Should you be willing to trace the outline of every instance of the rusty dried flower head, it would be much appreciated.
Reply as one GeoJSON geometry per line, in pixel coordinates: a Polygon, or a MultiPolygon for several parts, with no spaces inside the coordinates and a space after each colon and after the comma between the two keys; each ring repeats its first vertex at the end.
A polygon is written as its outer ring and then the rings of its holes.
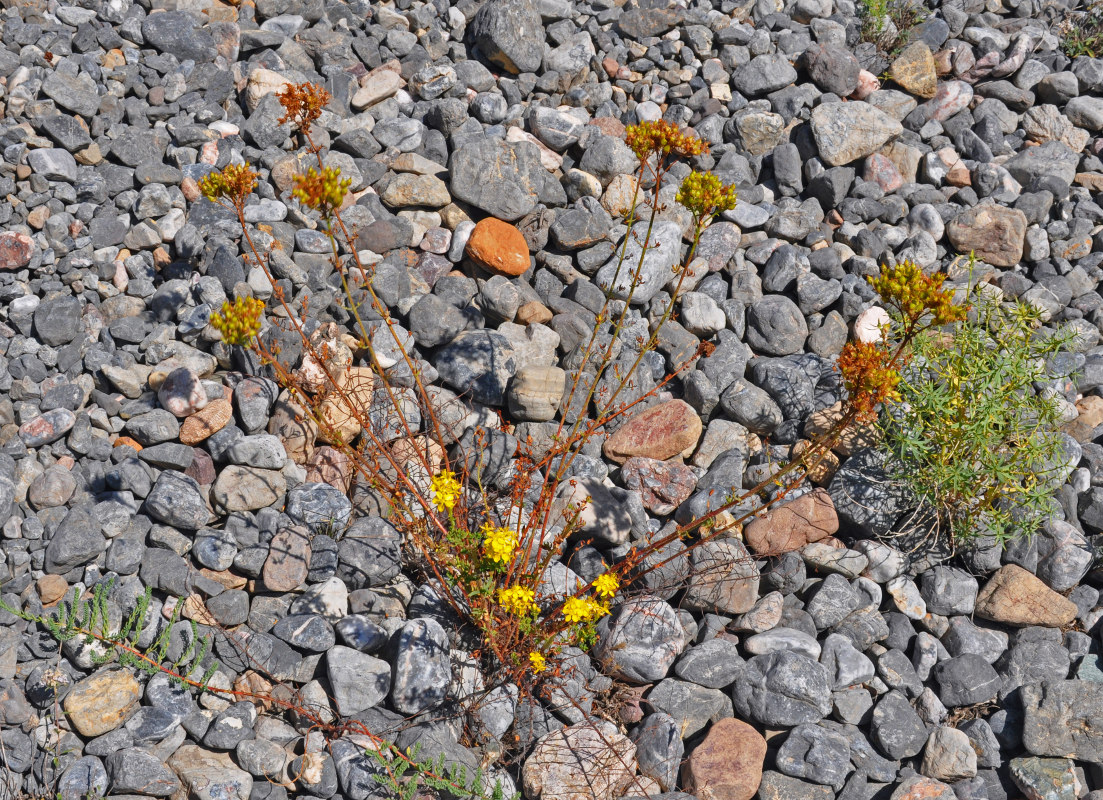
{"type": "Polygon", "coordinates": [[[913,324],[930,313],[932,325],[943,325],[963,320],[968,310],[967,306],[953,304],[953,291],[941,288],[947,275],[940,273],[928,276],[912,261],[907,260],[894,266],[883,265],[878,277],[867,279],[875,291],[890,305],[898,310],[907,324],[913,324]]]}
{"type": "Polygon", "coordinates": [[[255,298],[237,297],[232,305],[227,301],[223,303],[221,311],[211,315],[210,324],[220,333],[227,344],[234,345],[247,345],[261,330],[261,316],[264,309],[264,302],[255,298]]]}
{"type": "Polygon", "coordinates": [[[898,389],[901,377],[891,353],[883,344],[852,341],[846,344],[840,354],[837,365],[848,393],[850,406],[855,410],[859,421],[866,422],[876,419],[876,407],[884,402],[900,400],[898,389]]]}
{"type": "Polygon", "coordinates": [[[656,121],[645,121],[627,128],[626,135],[626,144],[642,162],[654,154],[661,160],[671,155],[685,157],[696,156],[708,152],[708,145],[696,136],[684,132],[675,124],[662,120],[656,121]]]}
{"type": "Polygon", "coordinates": [[[716,175],[710,172],[701,172],[693,171],[684,179],[676,195],[676,201],[691,212],[698,224],[706,223],[718,214],[735,208],[737,198],[735,185],[724,186],[716,175]]]}
{"type": "Polygon", "coordinates": [[[301,173],[293,177],[293,185],[292,196],[304,206],[319,212],[325,217],[331,216],[334,211],[340,208],[351,185],[351,179],[342,179],[340,168],[325,167],[319,172],[312,167],[305,173],[301,173]]]}
{"type": "Polygon", "coordinates": [[[220,171],[210,173],[198,182],[199,189],[206,198],[212,202],[230,201],[235,207],[244,204],[245,199],[255,188],[259,175],[247,164],[229,164],[220,171]]]}
{"type": "Polygon", "coordinates": [[[332,100],[332,95],[323,87],[316,84],[308,83],[290,84],[278,93],[277,97],[286,112],[278,121],[281,125],[288,122],[298,127],[305,137],[309,135],[312,124],[318,120],[324,107],[332,100]]]}

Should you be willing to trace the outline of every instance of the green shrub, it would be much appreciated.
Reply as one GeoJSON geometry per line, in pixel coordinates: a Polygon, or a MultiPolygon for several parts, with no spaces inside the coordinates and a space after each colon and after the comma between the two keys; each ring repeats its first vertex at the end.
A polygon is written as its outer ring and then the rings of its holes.
{"type": "Polygon", "coordinates": [[[925,14],[921,8],[913,4],[912,0],[858,0],[858,14],[861,25],[861,41],[876,45],[879,51],[887,55],[893,55],[906,46],[910,41],[912,29],[925,19],[925,14]]]}
{"type": "MultiPolygon", "coordinates": [[[[1040,312],[1020,302],[1002,303],[974,289],[967,297],[972,306],[966,319],[940,329],[935,327],[914,338],[898,389],[899,401],[885,405],[879,422],[894,474],[936,515],[938,532],[948,534],[952,546],[978,535],[993,535],[1001,543],[1033,532],[1054,507],[1053,496],[1065,476],[1058,400],[1037,389],[1067,376],[1058,374],[1053,357],[1069,349],[1074,334],[1040,330],[1040,312]]],[[[894,315],[893,327],[898,336],[900,320],[894,315]]]]}
{"type": "Polygon", "coordinates": [[[1058,27],[1061,49],[1068,58],[1084,56],[1096,59],[1103,51],[1103,4],[1090,4],[1086,10],[1070,12],[1058,27]]]}

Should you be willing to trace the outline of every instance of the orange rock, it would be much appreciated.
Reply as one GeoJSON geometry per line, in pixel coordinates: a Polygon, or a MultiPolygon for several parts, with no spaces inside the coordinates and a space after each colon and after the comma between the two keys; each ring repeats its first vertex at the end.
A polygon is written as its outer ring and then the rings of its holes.
{"type": "Polygon", "coordinates": [[[48,607],[57,603],[64,595],[68,589],[68,585],[65,579],[59,575],[43,575],[36,583],[36,587],[43,606],[48,607]]]}
{"type": "Polygon", "coordinates": [[[694,409],[682,400],[671,400],[638,413],[629,418],[604,444],[603,451],[606,456],[620,464],[634,456],[663,460],[669,459],[695,447],[701,435],[702,425],[700,418],[694,409]]]}
{"type": "Polygon", "coordinates": [[[551,311],[538,301],[531,301],[522,305],[518,310],[516,316],[517,323],[525,325],[532,324],[543,324],[548,322],[552,319],[553,315],[551,311]]]}
{"type": "Polygon", "coordinates": [[[228,424],[233,416],[231,401],[224,399],[215,399],[202,409],[188,417],[181,426],[179,438],[182,443],[188,445],[195,445],[205,440],[228,424]]]}
{"type": "Polygon", "coordinates": [[[124,446],[128,446],[137,451],[144,449],[137,441],[130,437],[124,436],[120,436],[115,441],[113,445],[115,447],[124,446]]]}
{"type": "Polygon", "coordinates": [[[750,725],[734,718],[725,718],[714,723],[706,738],[694,749],[682,768],[683,780],[687,792],[717,800],[749,800],[756,795],[762,776],[762,770],[767,748],[766,740],[750,725]]]}
{"type": "Polygon", "coordinates": [[[1103,422],[1103,398],[1089,394],[1077,401],[1076,407],[1080,415],[1065,426],[1065,432],[1081,443],[1093,441],[1096,437],[1095,432],[1103,422]]]}
{"type": "Polygon", "coordinates": [[[839,520],[830,496],[824,489],[817,489],[768,512],[761,517],[753,519],[746,525],[744,538],[748,547],[757,554],[778,554],[798,549],[811,542],[819,541],[836,532],[839,527],[839,520]]]}
{"type": "Polygon", "coordinates": [[[481,267],[494,274],[512,277],[521,275],[530,268],[530,254],[528,245],[521,231],[513,225],[489,216],[477,223],[466,245],[466,254],[481,267]]]}

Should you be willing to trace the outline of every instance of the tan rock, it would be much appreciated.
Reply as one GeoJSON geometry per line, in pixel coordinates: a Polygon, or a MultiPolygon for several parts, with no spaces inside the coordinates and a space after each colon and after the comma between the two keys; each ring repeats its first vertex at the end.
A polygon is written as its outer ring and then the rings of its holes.
{"type": "Polygon", "coordinates": [[[1061,627],[1070,624],[1078,612],[1076,605],[1049,587],[1032,573],[1014,564],[1007,564],[999,569],[979,592],[974,613],[981,618],[1016,626],[1034,626],[1061,627]]]}
{"type": "Polygon", "coordinates": [[[636,179],[630,175],[619,175],[614,177],[606,188],[600,202],[603,208],[613,217],[623,217],[628,215],[634,204],[638,205],[642,200],[642,192],[636,191],[636,179]]]}
{"type": "Polygon", "coordinates": [[[226,426],[233,418],[232,403],[227,399],[217,399],[208,403],[204,408],[185,419],[180,429],[179,439],[184,445],[195,445],[205,440],[226,426]]]}
{"type": "Polygon", "coordinates": [[[910,93],[928,99],[934,97],[937,90],[937,74],[935,60],[928,45],[921,40],[906,47],[891,65],[890,75],[894,82],[910,93]]]}
{"type": "Polygon", "coordinates": [[[237,767],[228,753],[217,753],[204,750],[200,747],[188,744],[180,747],[166,763],[175,772],[188,790],[188,796],[193,800],[236,800],[249,797],[254,782],[249,773],[237,767]]]}
{"type": "Polygon", "coordinates": [[[344,450],[327,446],[323,446],[318,448],[312,453],[305,466],[307,471],[306,481],[326,483],[344,492],[348,491],[351,476],[352,466],[348,455],[344,450]]]}
{"type": "Polygon", "coordinates": [[[818,541],[836,532],[839,527],[839,520],[830,496],[824,489],[817,489],[751,520],[744,528],[744,538],[748,547],[757,554],[778,554],[802,548],[809,543],[818,541]]]}
{"type": "Polygon", "coordinates": [[[275,404],[266,432],[278,436],[288,455],[296,464],[302,465],[306,463],[319,435],[318,427],[314,420],[306,416],[302,409],[288,398],[285,392],[275,404]]]}
{"type": "Polygon", "coordinates": [[[736,718],[725,718],[714,723],[706,738],[695,748],[681,769],[686,791],[711,800],[750,800],[757,793],[762,777],[762,770],[767,748],[766,740],[750,725],[736,718]]]}
{"type": "Polygon", "coordinates": [[[36,588],[43,606],[51,606],[57,603],[65,594],[68,589],[68,585],[64,577],[57,575],[44,575],[36,581],[36,588]]]}
{"type": "Polygon", "coordinates": [[[955,800],[956,796],[950,786],[932,778],[920,775],[914,775],[904,780],[892,794],[889,800],[955,800]]]}
{"type": "Polygon", "coordinates": [[[631,786],[635,769],[635,745],[608,721],[582,723],[555,731],[541,738],[523,765],[522,779],[525,796],[531,800],[613,800],[623,795],[631,786]]]}
{"type": "MultiPolygon", "coordinates": [[[[860,448],[871,446],[879,441],[879,433],[874,425],[862,425],[854,424],[843,431],[832,450],[840,456],[847,457],[860,448]]],[[[804,436],[814,441],[827,434],[831,428],[843,415],[843,403],[838,403],[809,415],[804,426],[804,436]]]]}
{"type": "Polygon", "coordinates": [[[530,421],[549,421],[554,419],[563,396],[566,384],[566,373],[560,367],[533,365],[524,367],[515,374],[508,392],[508,403],[510,411],[515,419],[530,421]]]}
{"type": "Polygon", "coordinates": [[[395,72],[385,65],[372,70],[360,80],[361,88],[357,90],[351,99],[350,103],[353,109],[358,111],[369,107],[393,95],[400,89],[406,86],[401,74],[395,72]]]}
{"type": "Polygon", "coordinates": [[[247,110],[251,115],[264,96],[281,91],[292,82],[276,71],[263,68],[258,68],[249,75],[244,93],[244,98],[247,110]]]}
{"type": "MultiPolygon", "coordinates": [[[[840,459],[833,451],[827,450],[818,453],[812,452],[807,456],[808,462],[805,466],[805,471],[809,480],[816,486],[827,486],[840,466],[840,459]]],[[[801,439],[793,447],[791,453],[792,458],[796,459],[806,453],[812,445],[807,439],[801,439]]]]}
{"type": "Polygon", "coordinates": [[[605,456],[621,464],[633,455],[660,460],[665,460],[694,449],[702,433],[702,422],[695,410],[682,400],[671,400],[633,415],[604,443],[603,450],[605,456]]]}
{"type": "Polygon", "coordinates": [[[311,552],[309,531],[304,527],[292,526],[279,531],[272,539],[269,554],[262,569],[262,579],[267,590],[277,592],[286,592],[302,588],[307,578],[311,552]]]}
{"type": "Polygon", "coordinates": [[[140,695],[140,686],[132,674],[127,670],[108,669],[77,682],[66,696],[62,704],[66,716],[77,732],[86,737],[100,736],[121,726],[137,708],[140,695]]]}
{"type": "Polygon", "coordinates": [[[383,203],[392,208],[422,207],[439,208],[449,204],[451,200],[447,185],[439,178],[432,175],[422,175],[411,173],[401,173],[386,186],[380,197],[383,203]]]}
{"type": "Polygon", "coordinates": [[[331,393],[319,408],[319,417],[322,423],[317,434],[318,440],[329,444],[350,443],[362,432],[361,420],[366,421],[374,390],[374,371],[368,367],[349,367],[337,376],[341,391],[331,393]]]}
{"type": "Polygon", "coordinates": [[[1017,265],[1022,259],[1027,223],[1026,215],[1021,210],[995,205],[982,205],[968,209],[946,224],[946,233],[951,243],[959,253],[967,254],[973,250],[977,258],[997,267],[1011,267],[1017,265]]]}
{"type": "Polygon", "coordinates": [[[1087,395],[1075,403],[1079,416],[1065,426],[1065,432],[1081,443],[1093,441],[1096,437],[1096,432],[1103,423],[1103,398],[1093,395],[1087,395]]]}
{"type": "Polygon", "coordinates": [[[215,506],[228,513],[256,510],[274,505],[282,500],[286,491],[286,480],[280,471],[240,465],[229,465],[220,472],[211,489],[211,499],[215,506]]]}
{"type": "Polygon", "coordinates": [[[520,230],[516,226],[489,216],[477,223],[468,240],[465,253],[477,264],[493,274],[513,277],[521,275],[530,268],[530,253],[528,244],[520,230]]]}
{"type": "Polygon", "coordinates": [[[518,310],[515,318],[518,323],[523,325],[538,324],[544,324],[550,321],[554,316],[548,308],[538,301],[529,301],[521,306],[518,310]]]}

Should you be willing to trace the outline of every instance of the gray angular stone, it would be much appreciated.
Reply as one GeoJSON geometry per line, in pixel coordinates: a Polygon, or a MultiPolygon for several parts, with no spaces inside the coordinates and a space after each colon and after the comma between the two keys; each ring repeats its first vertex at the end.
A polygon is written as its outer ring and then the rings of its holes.
{"type": "Polygon", "coordinates": [[[466,393],[476,402],[492,406],[502,406],[505,402],[508,383],[516,371],[517,367],[514,351],[507,338],[494,331],[479,330],[463,332],[436,354],[435,365],[443,380],[457,391],[466,393]]]}
{"type": "Polygon", "coordinates": [[[540,68],[544,53],[545,32],[537,7],[529,0],[491,0],[482,7],[468,26],[467,34],[485,58],[510,73],[536,72],[540,68]]]}
{"type": "Polygon", "coordinates": [[[929,612],[946,616],[959,615],[971,615],[974,609],[979,588],[978,580],[961,569],[940,565],[929,569],[920,576],[920,591],[929,612]]]}
{"type": "Polygon", "coordinates": [[[787,775],[826,785],[841,786],[851,769],[851,749],[846,737],[814,724],[802,724],[792,729],[777,753],[776,760],[777,769],[787,775]]]}
{"type": "Polygon", "coordinates": [[[804,655],[785,650],[755,657],[746,662],[741,675],[734,684],[733,695],[734,706],[739,716],[769,726],[791,726],[818,721],[831,712],[831,691],[826,671],[820,664],[804,655]]]}
{"type": "Polygon", "coordinates": [[[685,646],[685,634],[674,608],[661,599],[644,595],[627,600],[617,605],[610,616],[603,618],[598,626],[599,637],[593,651],[606,674],[634,683],[653,683],[666,677],[672,664],[685,646]]]}
{"type": "Polygon", "coordinates": [[[81,317],[83,305],[78,298],[67,295],[44,300],[34,312],[35,331],[40,340],[54,348],[72,342],[82,331],[81,317]]]}
{"type": "Polygon", "coordinates": [[[870,739],[873,744],[887,757],[895,760],[915,756],[923,749],[928,737],[927,728],[904,695],[896,690],[884,694],[874,708],[872,717],[870,739]]]}
{"type": "Polygon", "coordinates": [[[141,26],[141,31],[146,44],[164,53],[170,54],[181,60],[191,59],[199,63],[213,61],[217,53],[213,37],[208,30],[197,27],[197,20],[192,14],[184,11],[168,11],[160,13],[151,14],[144,19],[141,26]]]}
{"type": "Polygon", "coordinates": [[[647,232],[648,222],[642,221],[633,226],[621,261],[621,243],[612,257],[596,273],[594,280],[598,287],[610,292],[618,299],[627,300],[636,305],[648,303],[672,277],[674,265],[680,263],[682,231],[679,225],[673,221],[660,219],[654,225],[648,238],[647,232]],[[645,250],[643,246],[645,242],[649,245],[645,250]],[[638,272],[639,279],[634,278],[638,272]]]}
{"type": "Polygon", "coordinates": [[[391,685],[391,667],[388,662],[337,644],[326,653],[326,669],[338,713],[347,716],[375,707],[388,695],[391,685]]]}
{"type": "Polygon", "coordinates": [[[995,698],[1002,684],[1002,680],[996,671],[983,657],[973,654],[966,654],[940,662],[934,668],[933,673],[939,687],[939,698],[948,707],[970,705],[995,698]]]}
{"type": "Polygon", "coordinates": [[[153,518],[168,525],[186,530],[198,530],[210,521],[211,515],[204,498],[200,485],[191,477],[172,471],[166,471],[161,473],[145,501],[143,508],[153,518]]]}
{"type": "Polygon", "coordinates": [[[404,715],[417,714],[442,703],[446,697],[451,674],[448,637],[444,629],[436,620],[424,618],[407,621],[397,633],[394,644],[394,670],[390,696],[394,709],[404,715]]]}

